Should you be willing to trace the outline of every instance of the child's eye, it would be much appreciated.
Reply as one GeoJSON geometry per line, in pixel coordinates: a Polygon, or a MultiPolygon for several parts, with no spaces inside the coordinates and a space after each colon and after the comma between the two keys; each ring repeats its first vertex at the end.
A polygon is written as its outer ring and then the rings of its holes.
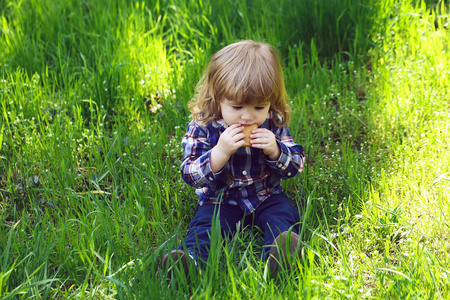
{"type": "Polygon", "coordinates": [[[242,106],[232,106],[234,110],[235,108],[237,110],[242,108],[242,106]]]}
{"type": "Polygon", "coordinates": [[[262,110],[266,107],[257,107],[254,109],[258,110],[262,110]]]}

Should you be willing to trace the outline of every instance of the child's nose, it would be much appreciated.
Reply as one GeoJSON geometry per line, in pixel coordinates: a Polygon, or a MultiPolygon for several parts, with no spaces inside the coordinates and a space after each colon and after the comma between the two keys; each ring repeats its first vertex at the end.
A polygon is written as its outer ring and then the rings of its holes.
{"type": "Polygon", "coordinates": [[[250,111],[248,110],[244,110],[242,116],[240,117],[244,120],[251,120],[253,117],[250,111]]]}

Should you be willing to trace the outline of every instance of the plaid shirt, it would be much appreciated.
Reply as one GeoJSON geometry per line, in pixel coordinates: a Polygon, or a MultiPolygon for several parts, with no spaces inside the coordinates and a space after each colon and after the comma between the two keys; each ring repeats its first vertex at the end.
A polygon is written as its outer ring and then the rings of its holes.
{"type": "Polygon", "coordinates": [[[184,152],[184,157],[181,167],[182,177],[187,184],[196,188],[196,192],[199,196],[199,205],[211,203],[225,203],[236,205],[248,213],[254,212],[261,202],[273,194],[280,194],[283,190],[279,180],[294,177],[297,173],[302,171],[305,159],[303,146],[295,144],[290,134],[288,127],[277,127],[272,120],[272,112],[260,128],[270,129],[274,134],[281,149],[281,155],[277,161],[270,161],[260,148],[245,147],[239,148],[230,158],[224,167],[217,173],[212,172],[210,166],[210,156],[211,150],[218,142],[220,134],[228,127],[223,120],[212,121],[211,123],[203,124],[193,121],[189,123],[186,133],[182,141],[184,152]]]}

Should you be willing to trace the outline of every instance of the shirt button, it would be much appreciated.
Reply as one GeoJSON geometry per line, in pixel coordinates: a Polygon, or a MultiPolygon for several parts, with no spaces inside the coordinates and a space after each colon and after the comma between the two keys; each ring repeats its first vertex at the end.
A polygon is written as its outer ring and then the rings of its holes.
{"type": "Polygon", "coordinates": [[[211,177],[210,175],[209,180],[212,181],[213,179],[212,175],[211,177]]]}
{"type": "Polygon", "coordinates": [[[246,173],[245,169],[242,173],[244,176],[247,175],[247,171],[246,173]]]}
{"type": "Polygon", "coordinates": [[[282,166],[282,164],[280,162],[278,165],[278,168],[281,168],[282,166]]]}
{"type": "Polygon", "coordinates": [[[288,171],[287,176],[291,176],[292,175],[290,171],[289,173],[288,171]]]}

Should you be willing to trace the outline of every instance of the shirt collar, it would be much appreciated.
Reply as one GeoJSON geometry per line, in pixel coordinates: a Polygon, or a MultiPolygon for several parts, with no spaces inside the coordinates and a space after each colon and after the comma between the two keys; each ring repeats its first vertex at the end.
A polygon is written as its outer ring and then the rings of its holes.
{"type": "Polygon", "coordinates": [[[216,119],[218,120],[213,120],[212,123],[211,123],[214,128],[220,128],[218,129],[222,128],[225,129],[229,127],[229,125],[222,119],[216,119]]]}

